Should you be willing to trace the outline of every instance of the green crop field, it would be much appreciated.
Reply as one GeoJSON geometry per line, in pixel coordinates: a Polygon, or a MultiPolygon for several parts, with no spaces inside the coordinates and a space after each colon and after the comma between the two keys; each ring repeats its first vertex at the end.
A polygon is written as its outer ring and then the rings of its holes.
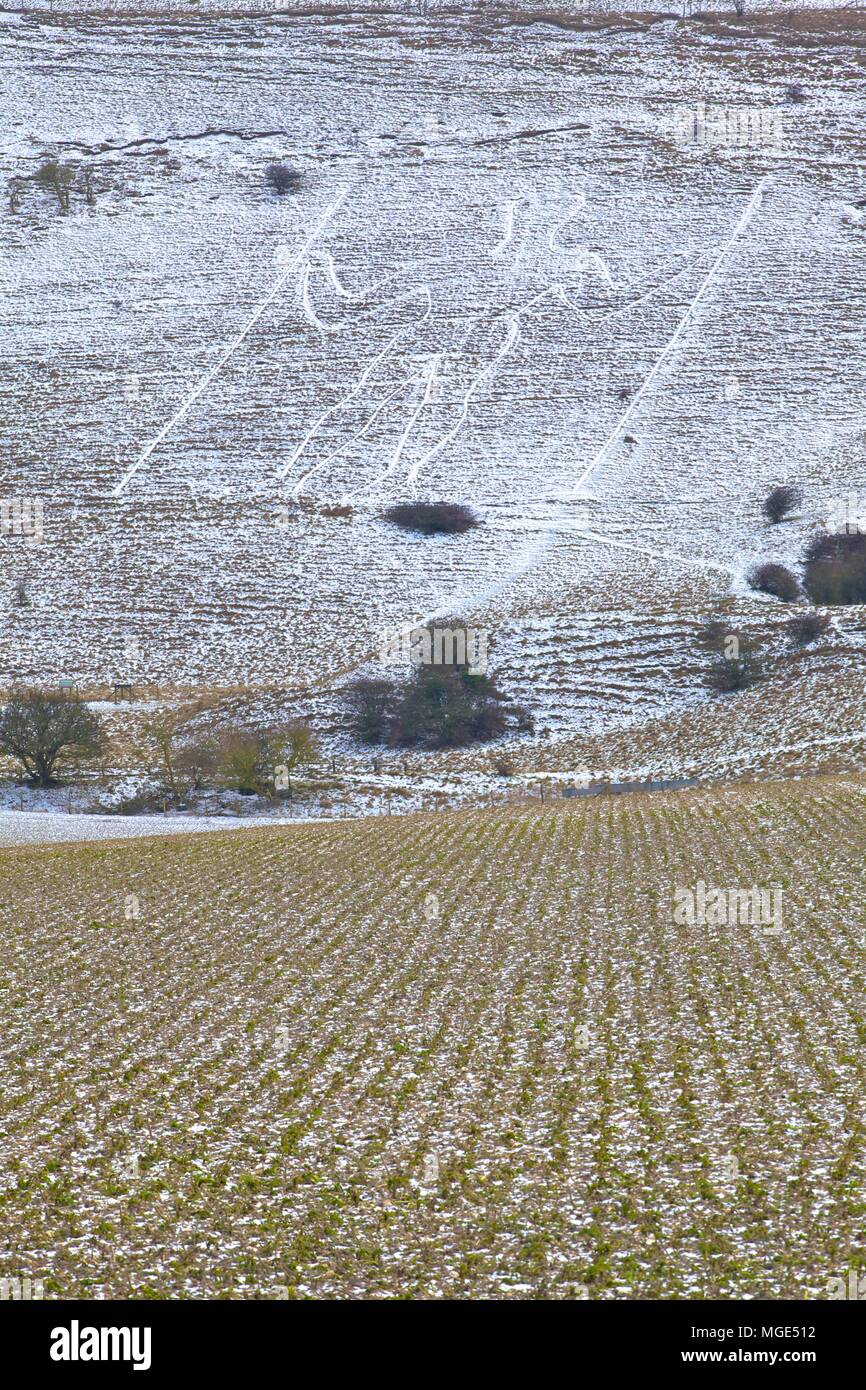
{"type": "Polygon", "coordinates": [[[284,1297],[827,1298],[830,1283],[866,1261],[864,1234],[864,809],[865,784],[825,779],[706,791],[591,799],[548,808],[471,811],[183,837],[4,851],[0,855],[2,1034],[0,1276],[43,1279],[46,1297],[279,1299],[284,1297]],[[782,895],[772,924],[717,919],[683,925],[673,904],[701,883],[729,894],[757,886],[782,895]]]}

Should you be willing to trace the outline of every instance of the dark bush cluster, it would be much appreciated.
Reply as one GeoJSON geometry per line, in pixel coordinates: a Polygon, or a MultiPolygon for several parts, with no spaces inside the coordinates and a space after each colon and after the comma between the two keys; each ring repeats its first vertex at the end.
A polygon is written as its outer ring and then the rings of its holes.
{"type": "Polygon", "coordinates": [[[31,175],[14,174],[8,182],[10,212],[18,213],[29,186],[34,185],[41,190],[54,196],[62,213],[70,211],[72,194],[76,192],[83,194],[85,201],[92,206],[96,204],[96,191],[93,166],[87,163],[73,164],[62,163],[55,158],[46,158],[31,175]]]}
{"type": "Polygon", "coordinates": [[[866,603],[866,535],[855,532],[844,532],[819,536],[807,548],[804,570],[804,587],[811,600],[819,605],[846,605],[866,603]]]}
{"type": "Polygon", "coordinates": [[[351,730],[363,743],[436,749],[491,741],[511,728],[532,729],[532,718],[525,709],[509,702],[492,675],[473,672],[464,664],[452,663],[420,664],[410,680],[358,679],[349,687],[346,694],[351,730]]]}
{"type": "Polygon", "coordinates": [[[802,503],[802,493],[799,488],[789,485],[781,485],[773,488],[763,504],[763,512],[768,521],[777,525],[789,513],[799,508],[802,503]]]}
{"type": "MultiPolygon", "coordinates": [[[[698,645],[711,654],[711,662],[705,676],[705,684],[717,693],[725,694],[745,690],[768,676],[765,658],[766,653],[754,639],[737,632],[719,617],[704,622],[697,635],[698,645]]],[[[789,619],[784,626],[792,648],[801,649],[825,636],[831,629],[831,615],[814,611],[804,611],[789,619]]]]}
{"type": "Polygon", "coordinates": [[[74,170],[71,166],[62,164],[54,159],[50,159],[41,166],[33,176],[35,182],[48,191],[52,192],[57,198],[62,211],[68,211],[70,200],[70,193],[74,177],[74,170]]]}
{"type": "Polygon", "coordinates": [[[706,676],[706,685],[717,693],[733,693],[749,688],[766,677],[759,651],[749,640],[726,630],[722,638],[714,648],[715,658],[706,676]]]}
{"type": "Polygon", "coordinates": [[[420,667],[417,676],[409,682],[357,681],[348,691],[354,731],[362,741],[403,747],[416,746],[431,748],[460,747],[476,742],[487,742],[504,733],[508,727],[505,698],[491,677],[457,668],[420,667]]]}
{"type": "Polygon", "coordinates": [[[385,519],[401,528],[429,535],[440,533],[459,534],[480,525],[479,520],[471,508],[461,504],[441,502],[424,502],[420,501],[393,505],[384,512],[385,519]]]}
{"type": "Polygon", "coordinates": [[[711,619],[704,623],[698,633],[698,641],[704,647],[712,651],[719,652],[723,650],[725,642],[731,632],[730,626],[720,619],[711,619]]]}
{"type": "Polygon", "coordinates": [[[777,562],[767,562],[754,567],[747,576],[749,585],[754,589],[780,599],[785,602],[794,602],[800,595],[800,586],[796,577],[789,569],[777,562]]]}
{"type": "MultiPolygon", "coordinates": [[[[749,571],[747,578],[750,587],[791,604],[808,597],[815,605],[828,606],[866,603],[866,535],[847,531],[820,535],[809,544],[804,561],[802,586],[795,573],[777,561],[762,562],[749,571]]],[[[697,638],[699,645],[715,658],[705,680],[711,689],[725,693],[744,689],[765,677],[766,673],[759,650],[741,638],[719,617],[703,623],[697,638]]],[[[831,630],[831,617],[827,613],[805,611],[792,616],[784,626],[791,646],[801,650],[825,636],[831,630]]],[[[779,485],[771,490],[763,505],[764,516],[775,525],[803,503],[801,490],[791,485],[779,485]]]]}
{"type": "Polygon", "coordinates": [[[466,669],[421,667],[417,677],[400,696],[394,726],[395,741],[402,746],[417,744],[430,747],[460,746],[475,742],[487,742],[504,733],[508,726],[504,696],[491,677],[484,674],[470,674],[466,669]]]}
{"type": "Polygon", "coordinates": [[[265,177],[270,187],[280,196],[299,191],[302,184],[302,175],[290,166],[280,163],[272,163],[265,167],[265,177]]]}
{"type": "Polygon", "coordinates": [[[807,646],[827,633],[831,624],[830,615],[817,612],[810,612],[793,618],[785,625],[793,646],[800,648],[807,646]]]}

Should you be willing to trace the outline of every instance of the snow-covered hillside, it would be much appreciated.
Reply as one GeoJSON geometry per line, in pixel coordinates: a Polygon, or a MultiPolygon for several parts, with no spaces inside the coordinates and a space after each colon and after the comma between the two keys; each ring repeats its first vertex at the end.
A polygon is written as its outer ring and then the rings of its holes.
{"type": "MultiPolygon", "coordinates": [[[[47,13],[45,6],[1,16],[0,65],[8,109],[1,145],[10,195],[0,215],[3,249],[2,496],[41,503],[43,536],[3,534],[1,661],[7,679],[267,687],[312,692],[323,722],[334,721],[340,681],[372,658],[385,631],[433,614],[457,615],[489,630],[504,686],[534,707],[542,733],[519,744],[525,765],[572,755],[580,740],[628,729],[637,745],[656,720],[698,715],[693,741],[671,761],[698,767],[717,721],[697,667],[695,627],[727,601],[748,622],[781,623],[781,605],[749,593],[744,574],[760,558],[796,563],[835,499],[862,487],[866,238],[862,13],[838,10],[681,18],[649,12],[605,18],[594,7],[393,11],[161,15],[47,13]],[[418,539],[385,524],[382,506],[416,496],[472,504],[485,524],[461,537],[418,539]],[[763,497],[780,480],[803,487],[803,514],[771,532],[760,515],[763,497]],[[50,156],[77,167],[68,210],[29,178],[50,156]],[[301,191],[278,197],[265,184],[264,166],[277,159],[301,171],[301,191]]],[[[854,688],[850,729],[859,729],[861,610],[847,610],[833,639],[854,688]]],[[[755,761],[785,733],[792,711],[767,694],[753,719],[755,761]]]]}

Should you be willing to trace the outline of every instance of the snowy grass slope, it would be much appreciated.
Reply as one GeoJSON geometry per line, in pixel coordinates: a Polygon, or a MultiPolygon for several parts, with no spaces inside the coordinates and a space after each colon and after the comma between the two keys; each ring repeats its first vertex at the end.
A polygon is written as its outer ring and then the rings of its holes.
{"type": "MultiPolygon", "coordinates": [[[[67,217],[32,188],[3,219],[7,351],[3,493],[44,499],[46,540],[39,548],[5,536],[7,603],[17,577],[28,578],[31,606],[6,612],[1,637],[6,676],[231,685],[324,691],[374,653],[383,629],[440,610],[490,626],[507,680],[534,691],[541,723],[566,738],[653,720],[706,701],[685,649],[696,623],[730,597],[749,622],[768,608],[745,591],[744,573],[764,552],[794,564],[834,498],[856,486],[862,462],[864,228],[855,204],[862,191],[862,15],[822,12],[736,23],[726,18],[568,29],[461,12],[437,14],[126,18],[12,17],[0,34],[3,67],[18,83],[4,143],[6,175],[31,172],[45,151],[94,164],[96,205],[76,199],[67,217]],[[472,537],[420,545],[379,521],[381,505],[417,491],[473,502],[486,522],[472,537]],[[779,148],[703,148],[676,139],[677,121],[699,104],[777,114],[784,132],[779,148]],[[781,477],[799,480],[808,496],[802,517],[767,536],[760,498],[781,477]],[[297,199],[273,199],[262,185],[262,165],[278,156],[298,164],[307,183],[297,199]],[[325,517],[320,508],[349,496],[352,520],[325,517]],[[784,102],[790,81],[804,85],[805,103],[784,102]],[[525,641],[536,624],[551,624],[548,642],[525,641]]],[[[336,720],[336,699],[318,694],[328,724],[336,720]]]]}

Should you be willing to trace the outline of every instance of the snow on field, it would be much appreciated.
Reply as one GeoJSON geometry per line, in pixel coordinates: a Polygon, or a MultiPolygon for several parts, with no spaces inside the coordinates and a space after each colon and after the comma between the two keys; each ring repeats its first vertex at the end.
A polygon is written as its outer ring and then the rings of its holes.
{"type": "Polygon", "coordinates": [[[0,856],[0,900],[17,904],[0,929],[0,990],[4,1006],[0,1242],[3,1272],[44,1279],[46,1298],[489,1297],[814,1300],[862,1260],[864,821],[855,783],[812,782],[571,804],[561,811],[475,812],[119,844],[58,846],[0,856]],[[673,917],[674,891],[702,881],[725,889],[784,884],[778,932],[739,918],[685,926],[673,917]]]}
{"type": "Polygon", "coordinates": [[[638,726],[707,703],[693,651],[696,625],[728,599],[750,621],[768,608],[745,588],[748,567],[768,555],[793,564],[834,500],[854,488],[863,469],[864,309],[862,15],[827,11],[771,19],[615,20],[575,27],[537,22],[538,10],[444,13],[431,12],[96,18],[31,11],[0,29],[0,62],[12,96],[1,145],[6,179],[33,173],[47,153],[92,168],[93,203],[76,190],[67,214],[31,182],[2,214],[6,354],[2,393],[2,495],[42,500],[43,541],[6,534],[0,660],[8,678],[154,682],[313,691],[333,725],[336,684],[373,656],[385,629],[441,612],[489,627],[506,687],[535,706],[539,724],[558,740],[638,726]],[[420,541],[383,523],[382,506],[415,495],[472,503],[485,525],[467,536],[420,541]],[[768,534],[759,504],[778,480],[800,482],[806,496],[801,517],[768,534]],[[265,187],[263,166],[277,158],[301,170],[303,191],[279,198],[265,187]],[[712,135],[718,115],[752,123],[744,145],[712,135]],[[30,602],[12,601],[22,579],[30,602]],[[347,502],[348,518],[323,511],[347,502]]]}
{"type": "Polygon", "coordinates": [[[233,821],[220,817],[143,815],[130,817],[67,814],[47,812],[0,812],[0,847],[30,844],[40,844],[147,836],[245,828],[255,825],[274,824],[273,818],[249,818],[233,821]]]}

